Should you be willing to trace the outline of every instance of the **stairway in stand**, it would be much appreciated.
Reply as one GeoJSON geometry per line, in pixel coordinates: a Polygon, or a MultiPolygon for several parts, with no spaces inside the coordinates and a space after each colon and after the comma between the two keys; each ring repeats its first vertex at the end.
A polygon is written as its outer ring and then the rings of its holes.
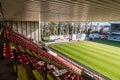
{"type": "Polygon", "coordinates": [[[3,43],[0,42],[0,80],[16,80],[17,78],[15,71],[14,72],[13,60],[10,60],[4,59],[2,55],[3,55],[3,43]]]}

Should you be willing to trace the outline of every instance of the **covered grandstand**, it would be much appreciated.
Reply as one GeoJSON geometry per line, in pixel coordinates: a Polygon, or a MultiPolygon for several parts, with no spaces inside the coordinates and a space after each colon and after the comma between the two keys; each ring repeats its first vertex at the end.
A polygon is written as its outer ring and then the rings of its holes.
{"type": "Polygon", "coordinates": [[[119,80],[119,70],[120,52],[119,54],[120,45],[119,47],[120,42],[113,42],[116,41],[120,41],[120,26],[119,22],[120,18],[120,9],[119,11],[120,4],[119,0],[80,0],[0,0],[0,65],[1,63],[0,70],[0,80],[119,80]],[[108,41],[112,39],[114,41],[108,41]]]}
{"type": "Polygon", "coordinates": [[[111,26],[110,30],[110,34],[108,35],[110,35],[108,39],[110,40],[119,41],[120,41],[120,24],[118,23],[112,23],[111,26]]]}

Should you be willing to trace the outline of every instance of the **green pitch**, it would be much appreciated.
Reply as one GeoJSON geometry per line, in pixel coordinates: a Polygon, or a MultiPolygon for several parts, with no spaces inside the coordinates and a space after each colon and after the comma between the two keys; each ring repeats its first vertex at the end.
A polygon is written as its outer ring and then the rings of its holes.
{"type": "Polygon", "coordinates": [[[50,47],[64,54],[81,63],[87,66],[104,75],[108,77],[113,80],[120,80],[120,42],[111,41],[105,40],[95,40],[95,41],[79,42],[73,43],[57,44],[50,45],[50,47]]]}

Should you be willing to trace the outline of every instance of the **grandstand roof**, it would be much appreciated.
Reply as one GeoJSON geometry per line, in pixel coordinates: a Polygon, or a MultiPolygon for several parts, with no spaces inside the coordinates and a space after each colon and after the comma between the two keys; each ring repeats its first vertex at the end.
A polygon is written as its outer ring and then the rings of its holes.
{"type": "Polygon", "coordinates": [[[3,9],[3,13],[5,17],[5,20],[10,20],[27,21],[38,21],[40,16],[41,21],[120,21],[120,0],[1,0],[2,7],[3,9]]]}

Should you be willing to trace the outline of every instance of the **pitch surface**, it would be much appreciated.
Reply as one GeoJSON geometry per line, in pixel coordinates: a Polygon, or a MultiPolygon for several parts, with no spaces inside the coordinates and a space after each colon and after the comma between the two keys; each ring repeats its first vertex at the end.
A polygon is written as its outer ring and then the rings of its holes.
{"type": "Polygon", "coordinates": [[[120,42],[111,41],[105,40],[95,40],[93,41],[81,42],[60,44],[56,44],[50,45],[50,47],[58,51],[75,60],[87,66],[104,75],[108,77],[113,80],[120,80],[120,42]]]}

